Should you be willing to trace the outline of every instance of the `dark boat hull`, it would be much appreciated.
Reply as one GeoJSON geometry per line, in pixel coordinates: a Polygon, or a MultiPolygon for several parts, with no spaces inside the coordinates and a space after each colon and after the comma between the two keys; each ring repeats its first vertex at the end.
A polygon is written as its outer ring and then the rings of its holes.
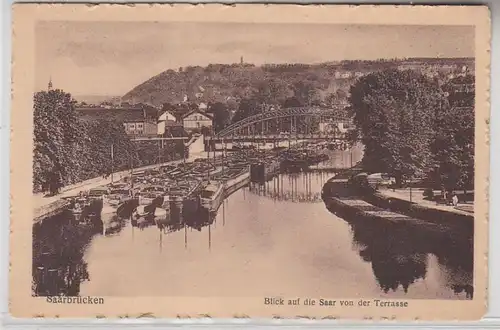
{"type": "Polygon", "coordinates": [[[253,182],[263,182],[271,180],[275,176],[280,173],[280,162],[276,161],[269,161],[267,162],[263,162],[259,163],[251,164],[250,169],[250,180],[253,182]]]}

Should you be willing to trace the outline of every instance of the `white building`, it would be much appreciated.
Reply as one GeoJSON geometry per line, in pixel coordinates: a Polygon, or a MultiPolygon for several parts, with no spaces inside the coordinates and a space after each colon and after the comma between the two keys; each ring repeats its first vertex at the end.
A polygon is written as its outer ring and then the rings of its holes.
{"type": "Polygon", "coordinates": [[[162,113],[158,119],[158,121],[165,121],[169,120],[172,121],[176,121],[176,117],[171,113],[168,111],[166,111],[162,113]]]}
{"type": "Polygon", "coordinates": [[[182,119],[184,128],[187,132],[188,131],[196,129],[200,129],[203,127],[212,128],[213,124],[213,117],[206,113],[202,112],[198,110],[194,110],[186,114],[182,119]]]}
{"type": "Polygon", "coordinates": [[[167,111],[163,112],[158,119],[158,127],[157,127],[159,136],[160,135],[163,135],[165,132],[167,122],[174,122],[174,124],[177,120],[175,116],[169,112],[167,111]]]}

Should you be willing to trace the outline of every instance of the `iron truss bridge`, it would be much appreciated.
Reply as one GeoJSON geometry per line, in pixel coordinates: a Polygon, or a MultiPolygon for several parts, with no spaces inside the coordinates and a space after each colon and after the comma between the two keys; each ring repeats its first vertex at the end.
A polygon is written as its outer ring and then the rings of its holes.
{"type": "Polygon", "coordinates": [[[341,104],[330,107],[332,108],[308,107],[285,108],[263,112],[243,119],[227,127],[219,132],[215,137],[218,138],[223,138],[238,134],[241,135],[246,130],[248,136],[255,129],[255,125],[261,123],[264,128],[264,123],[272,121],[278,121],[287,118],[291,118],[289,130],[292,132],[298,127],[294,126],[296,122],[297,117],[316,117],[321,119],[324,118],[334,118],[336,121],[349,123],[351,122],[349,118],[335,118],[339,110],[345,108],[346,104],[341,104]]]}
{"type": "Polygon", "coordinates": [[[267,142],[295,140],[346,140],[345,135],[334,132],[330,133],[322,132],[317,133],[304,133],[282,134],[266,134],[244,135],[232,135],[225,137],[213,136],[215,137],[206,137],[205,140],[215,143],[221,143],[244,142],[267,142]]]}

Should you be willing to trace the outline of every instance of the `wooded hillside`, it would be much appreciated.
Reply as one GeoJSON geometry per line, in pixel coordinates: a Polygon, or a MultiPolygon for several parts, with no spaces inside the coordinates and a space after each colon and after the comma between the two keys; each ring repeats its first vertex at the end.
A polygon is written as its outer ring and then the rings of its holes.
{"type": "Polygon", "coordinates": [[[166,103],[178,103],[183,101],[186,95],[190,101],[211,102],[225,102],[229,99],[241,100],[253,97],[257,94],[266,103],[282,104],[287,97],[296,96],[300,101],[323,100],[340,91],[346,94],[351,86],[360,75],[401,66],[444,67],[455,66],[460,69],[464,64],[473,69],[474,59],[463,58],[453,59],[417,59],[365,61],[345,61],[332,63],[312,64],[269,64],[261,66],[256,66],[252,64],[211,64],[205,67],[196,66],[167,70],[137,86],[123,96],[123,101],[134,104],[142,102],[160,106],[166,103]]]}

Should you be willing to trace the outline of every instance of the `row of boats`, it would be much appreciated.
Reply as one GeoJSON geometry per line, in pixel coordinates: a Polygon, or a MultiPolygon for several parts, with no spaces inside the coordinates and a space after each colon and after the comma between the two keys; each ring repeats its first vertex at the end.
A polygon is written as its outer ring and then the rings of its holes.
{"type": "Polygon", "coordinates": [[[168,165],[155,170],[144,171],[134,173],[129,177],[102,187],[94,188],[70,198],[72,202],[70,209],[79,223],[101,223],[103,234],[119,222],[119,218],[131,217],[133,224],[144,222],[153,221],[160,227],[165,227],[171,225],[179,225],[184,219],[194,216],[199,212],[216,213],[225,197],[249,183],[250,179],[250,172],[248,162],[236,158],[232,158],[223,163],[211,163],[205,160],[198,161],[176,165],[168,165]]]}
{"type": "Polygon", "coordinates": [[[305,170],[311,165],[320,163],[329,159],[328,154],[309,149],[306,147],[304,148],[295,148],[287,150],[277,150],[273,152],[260,152],[260,154],[250,159],[251,169],[251,182],[265,182],[270,180],[282,171],[305,170]]]}
{"type": "Polygon", "coordinates": [[[121,180],[108,185],[91,189],[71,198],[71,210],[79,223],[97,223],[101,225],[103,233],[119,223],[119,219],[131,217],[133,225],[153,221],[161,228],[170,226],[181,225],[185,219],[196,217],[199,212],[213,214],[217,212],[223,200],[231,194],[251,182],[261,182],[266,181],[279,174],[285,162],[293,160],[308,163],[320,161],[323,156],[303,150],[285,150],[264,151],[236,152],[228,156],[210,159],[198,159],[192,162],[162,166],[157,169],[136,172],[121,180]]]}

